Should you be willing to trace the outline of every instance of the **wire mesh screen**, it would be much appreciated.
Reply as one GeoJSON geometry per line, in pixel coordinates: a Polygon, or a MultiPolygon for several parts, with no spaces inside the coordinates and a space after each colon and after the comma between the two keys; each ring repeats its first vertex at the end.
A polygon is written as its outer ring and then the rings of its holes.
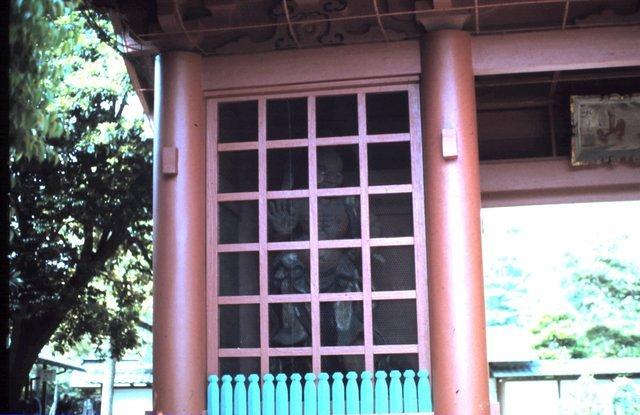
{"type": "Polygon", "coordinates": [[[347,94],[345,95],[324,96],[316,98],[316,128],[317,136],[323,138],[339,136],[349,136],[358,134],[358,103],[356,94],[347,94]]]}
{"type": "Polygon", "coordinates": [[[267,190],[282,190],[284,191],[296,189],[308,189],[308,156],[306,148],[291,148],[287,149],[272,149],[267,151],[267,190]]]}
{"type": "Polygon", "coordinates": [[[219,298],[208,323],[218,337],[211,349],[210,372],[225,373],[270,372],[294,373],[428,368],[428,349],[424,328],[428,324],[426,309],[426,283],[415,274],[424,274],[424,220],[414,220],[415,212],[423,212],[421,141],[410,108],[418,103],[415,86],[403,88],[377,87],[355,92],[324,92],[318,95],[268,98],[234,102],[213,102],[209,119],[217,120],[210,141],[217,156],[217,170],[209,173],[214,182],[210,228],[215,278],[210,295],[219,298]]]}
{"type": "Polygon", "coordinates": [[[390,143],[377,143],[368,145],[368,158],[369,180],[369,185],[381,185],[404,184],[411,183],[411,164],[410,143],[406,142],[394,142],[390,143]]]}
{"type": "Polygon", "coordinates": [[[375,247],[371,248],[371,267],[372,287],[373,291],[415,290],[415,267],[414,250],[413,246],[391,246],[389,247],[375,247]]]}
{"type": "Polygon", "coordinates": [[[373,324],[375,332],[374,339],[374,344],[413,344],[417,343],[416,319],[416,313],[415,300],[392,300],[388,301],[373,301],[373,324]],[[401,319],[402,324],[398,324],[401,319]]]}
{"type": "Polygon", "coordinates": [[[400,237],[413,235],[413,223],[412,200],[411,194],[385,194],[383,195],[371,195],[369,200],[371,217],[371,237],[400,237]]]}
{"type": "Polygon", "coordinates": [[[362,302],[350,301],[340,301],[338,302],[328,302],[320,304],[321,344],[325,346],[344,346],[359,345],[363,344],[363,313],[362,302]]]}
{"type": "Polygon", "coordinates": [[[318,254],[319,280],[319,289],[321,293],[356,292],[362,292],[362,266],[360,249],[356,248],[332,248],[330,249],[320,249],[318,254]]]}
{"type": "Polygon", "coordinates": [[[282,199],[270,200],[267,202],[268,226],[268,242],[294,241],[309,240],[309,202],[307,198],[301,199],[282,199]]]}
{"type": "Polygon", "coordinates": [[[218,155],[219,169],[219,193],[258,191],[258,151],[238,151],[236,152],[223,152],[218,155]]]}
{"type": "Polygon", "coordinates": [[[218,134],[217,141],[221,143],[256,141],[258,138],[258,105],[257,101],[246,101],[242,102],[231,102],[218,104],[218,134]]]}
{"type": "Polygon", "coordinates": [[[219,374],[223,375],[227,374],[231,375],[242,374],[246,376],[253,373],[260,373],[260,358],[251,357],[247,358],[219,358],[219,374]]]}
{"type": "Polygon", "coordinates": [[[297,347],[310,346],[312,340],[311,315],[310,304],[306,303],[279,303],[275,304],[269,304],[269,345],[272,347],[297,347]]]}
{"type": "Polygon", "coordinates": [[[229,202],[219,203],[219,241],[221,244],[258,242],[258,205],[257,201],[239,201],[237,202],[229,202]]]}
{"type": "Polygon", "coordinates": [[[397,370],[401,371],[408,370],[412,370],[416,371],[419,369],[418,354],[381,354],[375,355],[374,359],[376,370],[385,370],[383,371],[397,370]]]}
{"type": "Polygon", "coordinates": [[[282,294],[299,294],[310,293],[310,282],[308,273],[306,271],[309,266],[309,250],[292,250],[290,251],[269,251],[268,256],[269,274],[271,275],[268,288],[269,294],[275,295],[282,294]]]}
{"type": "Polygon", "coordinates": [[[321,367],[323,372],[331,373],[338,372],[345,373],[350,371],[354,371],[360,373],[365,370],[365,360],[363,355],[339,355],[335,356],[323,356],[321,362],[321,367]]]}
{"type": "Polygon", "coordinates": [[[281,357],[271,357],[269,360],[269,369],[270,373],[284,373],[289,374],[294,373],[298,373],[302,374],[312,372],[312,360],[310,356],[283,356],[281,357]]]}
{"type": "Polygon", "coordinates": [[[366,95],[367,134],[383,134],[409,132],[410,127],[408,95],[406,91],[400,92],[371,93],[366,95]]]}
{"type": "Polygon", "coordinates": [[[267,100],[267,139],[272,140],[295,139],[306,138],[308,133],[307,130],[307,98],[302,98],[280,99],[267,100]]]}
{"type": "Polygon", "coordinates": [[[258,305],[252,304],[243,304],[239,305],[223,305],[219,306],[220,329],[220,348],[245,348],[260,347],[259,330],[260,313],[258,305]]]}
{"type": "Polygon", "coordinates": [[[345,196],[341,197],[323,197],[318,199],[318,234],[320,240],[337,239],[348,239],[359,238],[361,233],[360,220],[360,200],[352,196],[345,196]]]}
{"type": "Polygon", "coordinates": [[[229,252],[229,253],[219,253],[219,295],[224,296],[247,295],[255,295],[259,294],[259,256],[258,252],[229,252]]]}
{"type": "Polygon", "coordinates": [[[317,172],[317,182],[318,188],[329,188],[359,186],[359,157],[357,145],[344,145],[340,146],[326,146],[318,147],[317,151],[318,155],[317,172]]]}

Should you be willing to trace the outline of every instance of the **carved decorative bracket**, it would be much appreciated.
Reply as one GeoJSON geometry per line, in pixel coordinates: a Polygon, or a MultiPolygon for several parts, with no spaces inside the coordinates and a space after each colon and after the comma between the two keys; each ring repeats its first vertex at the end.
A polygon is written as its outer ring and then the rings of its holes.
{"type": "Polygon", "coordinates": [[[465,24],[471,17],[471,13],[465,10],[459,11],[448,11],[452,6],[451,0],[435,0],[431,1],[425,0],[417,0],[415,3],[416,17],[416,21],[423,26],[426,31],[432,31],[444,29],[462,29],[465,24]],[[439,13],[435,11],[443,10],[439,13]]]}

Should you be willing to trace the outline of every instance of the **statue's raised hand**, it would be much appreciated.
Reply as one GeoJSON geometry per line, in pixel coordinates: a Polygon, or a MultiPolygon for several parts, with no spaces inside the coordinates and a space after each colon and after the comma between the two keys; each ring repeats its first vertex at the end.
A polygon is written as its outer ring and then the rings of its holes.
{"type": "Polygon", "coordinates": [[[289,234],[298,224],[300,217],[298,210],[290,200],[276,200],[269,202],[268,209],[269,224],[270,224],[276,233],[283,235],[289,234]]]}

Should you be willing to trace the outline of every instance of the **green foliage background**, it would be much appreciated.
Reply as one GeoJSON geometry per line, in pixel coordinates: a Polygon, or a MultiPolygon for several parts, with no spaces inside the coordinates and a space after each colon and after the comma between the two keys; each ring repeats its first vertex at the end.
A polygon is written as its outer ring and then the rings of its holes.
{"type": "Polygon", "coordinates": [[[597,357],[640,357],[640,258],[638,248],[640,241],[640,226],[633,216],[633,207],[622,208],[610,205],[524,207],[512,208],[508,211],[483,212],[487,225],[484,236],[485,264],[485,292],[488,326],[515,330],[519,333],[528,332],[532,334],[530,347],[543,359],[559,359],[597,357]]]}
{"type": "Polygon", "coordinates": [[[52,62],[52,57],[69,52],[65,48],[74,43],[78,33],[57,25],[55,19],[67,13],[76,5],[76,1],[56,0],[41,1],[35,0],[11,0],[9,36],[10,49],[9,90],[10,111],[9,116],[9,134],[11,141],[12,155],[17,158],[23,157],[40,159],[56,156],[47,145],[45,137],[57,137],[64,133],[59,114],[50,107],[55,98],[55,86],[65,77],[61,67],[52,62]]]}
{"type": "Polygon", "coordinates": [[[568,275],[564,283],[568,296],[569,312],[545,314],[532,330],[537,340],[535,346],[539,351],[541,357],[546,359],[600,357],[640,357],[640,271],[635,263],[619,253],[618,245],[628,243],[624,238],[616,244],[601,249],[590,258],[579,258],[573,255],[568,255],[567,265],[568,275]]]}
{"type": "MultiPolygon", "coordinates": [[[[489,344],[494,359],[512,360],[614,357],[640,357],[640,223],[637,219],[640,202],[618,202],[614,203],[518,207],[483,210],[483,248],[485,272],[485,293],[489,344]]],[[[618,376],[612,384],[584,375],[575,383],[566,381],[562,389],[561,414],[605,414],[615,407],[615,414],[634,415],[640,413],[640,386],[636,380],[618,376]]]]}
{"type": "Polygon", "coordinates": [[[10,252],[10,379],[12,405],[19,399],[20,388],[41,349],[50,342],[57,351],[65,351],[88,339],[100,351],[108,350],[116,359],[139,344],[138,328],[143,300],[151,295],[151,201],[152,179],[151,161],[152,139],[145,131],[141,110],[131,106],[135,99],[122,59],[116,51],[100,39],[106,33],[113,36],[109,23],[93,11],[73,11],[69,2],[29,2],[13,0],[12,19],[18,23],[11,28],[12,52],[17,59],[11,66],[12,122],[11,205],[10,252]]]}

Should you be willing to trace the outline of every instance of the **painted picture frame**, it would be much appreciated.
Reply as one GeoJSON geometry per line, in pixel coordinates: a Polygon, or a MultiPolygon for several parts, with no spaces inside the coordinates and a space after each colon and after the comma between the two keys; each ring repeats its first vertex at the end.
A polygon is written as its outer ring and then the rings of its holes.
{"type": "Polygon", "coordinates": [[[587,96],[570,96],[570,104],[572,131],[571,165],[576,166],[609,163],[621,161],[640,163],[640,94],[633,95],[587,96]]]}

